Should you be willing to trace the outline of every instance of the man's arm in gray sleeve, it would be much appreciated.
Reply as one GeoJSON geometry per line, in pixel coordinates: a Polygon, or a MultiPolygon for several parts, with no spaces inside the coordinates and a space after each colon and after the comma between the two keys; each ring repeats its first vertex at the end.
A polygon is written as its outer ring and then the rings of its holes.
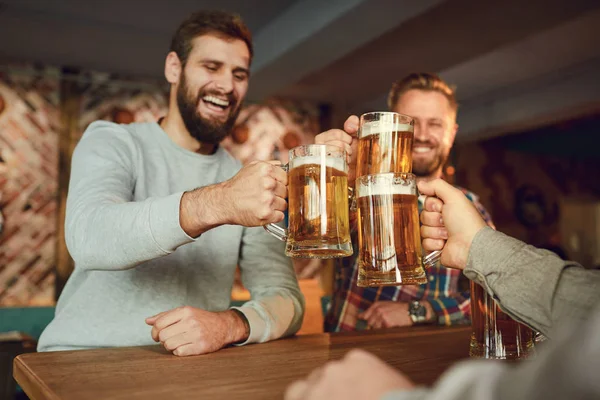
{"type": "Polygon", "coordinates": [[[246,316],[250,325],[250,334],[248,340],[242,344],[264,342],[291,335],[297,332],[301,326],[304,312],[304,298],[299,288],[297,279],[290,259],[284,255],[284,243],[271,236],[261,227],[244,228],[240,259],[240,267],[244,286],[250,291],[251,299],[238,309],[246,316]]]}
{"type": "Polygon", "coordinates": [[[540,352],[537,358],[515,366],[493,361],[466,361],[452,368],[442,376],[432,389],[421,388],[414,391],[396,391],[383,396],[382,400],[497,400],[594,399],[600,398],[600,385],[597,375],[600,368],[600,341],[597,334],[600,329],[600,307],[590,313],[587,321],[580,325],[566,325],[556,340],[545,344],[549,347],[540,352]]]}
{"type": "Polygon", "coordinates": [[[105,270],[117,270],[130,268],[144,261],[169,254],[179,246],[194,240],[185,234],[179,223],[179,208],[182,192],[161,198],[152,198],[139,202],[133,202],[132,197],[136,176],[134,161],[138,154],[135,146],[127,131],[115,124],[104,122],[96,122],[89,127],[77,146],[73,154],[65,223],[65,237],[68,249],[75,262],[77,268],[105,270]]]}
{"type": "Polygon", "coordinates": [[[528,325],[550,337],[557,322],[569,318],[575,322],[586,320],[594,306],[600,302],[600,270],[589,270],[574,262],[563,260],[551,252],[533,247],[489,228],[483,228],[475,237],[471,246],[467,266],[464,271],[465,275],[483,286],[494,298],[503,310],[515,319],[528,325]]]}

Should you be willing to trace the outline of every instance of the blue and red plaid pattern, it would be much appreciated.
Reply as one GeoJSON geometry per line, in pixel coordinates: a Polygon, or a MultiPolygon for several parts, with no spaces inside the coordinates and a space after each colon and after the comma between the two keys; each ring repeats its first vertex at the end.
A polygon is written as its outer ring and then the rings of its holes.
{"type": "MultiPolygon", "coordinates": [[[[367,322],[356,317],[361,313],[365,311],[376,301],[390,301],[409,302],[415,300],[424,300],[429,302],[437,315],[438,324],[444,325],[467,324],[470,319],[470,297],[468,280],[460,271],[443,267],[439,265],[427,269],[428,282],[422,285],[406,286],[385,286],[369,288],[362,288],[357,286],[358,268],[358,257],[357,232],[353,228],[352,237],[355,252],[352,256],[336,260],[334,291],[325,320],[325,331],[332,332],[368,329],[367,322]]],[[[473,203],[479,211],[489,226],[495,228],[489,214],[479,202],[476,195],[458,186],[473,203]]],[[[419,212],[423,206],[420,198],[419,203],[419,212]]]]}

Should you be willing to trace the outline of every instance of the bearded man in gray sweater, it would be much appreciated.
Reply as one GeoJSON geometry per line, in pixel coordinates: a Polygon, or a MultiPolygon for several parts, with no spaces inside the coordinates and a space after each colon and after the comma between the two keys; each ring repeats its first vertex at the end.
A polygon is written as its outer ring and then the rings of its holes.
{"type": "Polygon", "coordinates": [[[121,125],[100,121],[91,124],[74,150],[65,224],[67,246],[76,266],[58,301],[55,317],[40,337],[38,351],[145,345],[159,342],[175,355],[184,356],[213,352],[228,345],[263,342],[294,334],[299,328],[303,319],[304,301],[289,259],[285,257],[283,244],[264,232],[262,224],[282,222],[286,207],[287,175],[276,163],[255,162],[243,167],[218,144],[231,131],[247,91],[252,51],[251,34],[239,17],[223,12],[196,12],[182,23],[175,34],[165,64],[165,78],[171,84],[168,114],[157,123],[136,123],[121,125]],[[235,268],[240,265],[243,282],[253,298],[238,308],[229,308],[235,268]]]}

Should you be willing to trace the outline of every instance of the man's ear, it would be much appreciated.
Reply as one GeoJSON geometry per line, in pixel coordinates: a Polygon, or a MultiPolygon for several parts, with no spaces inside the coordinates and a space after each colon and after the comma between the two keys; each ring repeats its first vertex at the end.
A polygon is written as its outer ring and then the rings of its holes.
{"type": "Polygon", "coordinates": [[[172,51],[168,53],[165,62],[165,67],[164,72],[166,80],[171,84],[177,84],[181,78],[182,70],[182,64],[178,56],[175,52],[172,51]]]}

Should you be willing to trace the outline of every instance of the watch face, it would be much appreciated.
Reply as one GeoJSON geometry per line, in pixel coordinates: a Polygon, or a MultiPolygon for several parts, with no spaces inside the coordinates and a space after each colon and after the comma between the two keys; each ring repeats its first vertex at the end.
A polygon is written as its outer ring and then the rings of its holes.
{"type": "Polygon", "coordinates": [[[426,309],[423,305],[416,301],[410,303],[409,312],[409,314],[414,315],[420,317],[425,317],[426,315],[426,309]]]}

